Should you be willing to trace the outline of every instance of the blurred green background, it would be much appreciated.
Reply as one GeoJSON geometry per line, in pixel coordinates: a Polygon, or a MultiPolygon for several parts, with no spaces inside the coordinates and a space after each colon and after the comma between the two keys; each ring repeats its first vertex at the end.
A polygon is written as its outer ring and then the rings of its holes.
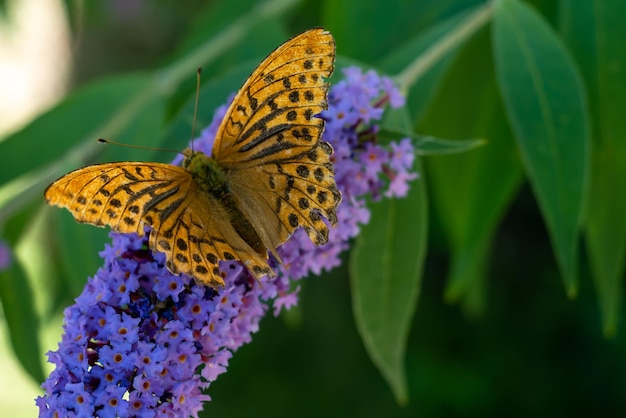
{"type": "MultiPolygon", "coordinates": [[[[486,146],[453,156],[421,149],[421,179],[414,183],[414,216],[394,220],[400,244],[378,243],[367,230],[341,269],[302,281],[301,304],[289,313],[264,319],[254,341],[236,352],[227,371],[211,387],[203,416],[309,417],[618,416],[626,414],[626,339],[621,305],[626,227],[626,124],[623,119],[626,103],[625,3],[621,0],[588,1],[362,0],[185,1],[161,0],[4,0],[0,4],[0,237],[16,250],[13,268],[0,276],[0,295],[3,305],[0,392],[0,408],[8,416],[36,416],[33,399],[44,374],[39,362],[61,337],[61,312],[80,292],[86,277],[96,271],[106,231],[76,224],[65,212],[42,209],[42,192],[47,183],[72,168],[100,160],[129,159],[170,161],[167,154],[94,147],[94,138],[105,137],[132,144],[181,148],[188,143],[196,66],[204,66],[199,126],[203,125],[267,53],[294,34],[320,24],[335,34],[339,66],[356,63],[393,75],[408,95],[404,130],[448,140],[485,138],[486,146]],[[365,348],[359,333],[368,333],[367,317],[352,306],[359,261],[371,251],[394,254],[402,242],[415,253],[395,263],[414,267],[420,272],[401,277],[410,298],[395,343],[406,344],[406,355],[393,359],[405,372],[408,403],[402,406],[368,354],[377,348],[365,348]]],[[[382,272],[373,271],[358,280],[381,281],[382,272]]],[[[403,387],[401,373],[390,380],[403,387]]],[[[392,221],[375,217],[373,224],[392,221]]]]}

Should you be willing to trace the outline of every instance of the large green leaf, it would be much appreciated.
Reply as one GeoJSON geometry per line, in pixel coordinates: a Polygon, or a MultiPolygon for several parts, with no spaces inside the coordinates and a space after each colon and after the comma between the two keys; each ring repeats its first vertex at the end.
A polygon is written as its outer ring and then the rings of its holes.
{"type": "Polygon", "coordinates": [[[406,346],[412,317],[418,301],[421,278],[421,270],[426,246],[426,198],[422,179],[413,183],[409,195],[403,199],[385,199],[371,205],[371,221],[362,230],[353,248],[350,262],[353,308],[356,324],[371,359],[379,369],[390,385],[397,401],[402,404],[408,401],[405,365],[406,346]]]}
{"type": "Polygon", "coordinates": [[[56,224],[55,235],[56,240],[55,255],[61,260],[61,272],[60,285],[64,287],[60,302],[69,303],[80,294],[89,276],[93,276],[103,263],[98,253],[104,249],[104,243],[110,241],[108,238],[109,228],[101,228],[76,222],[68,211],[55,208],[49,208],[49,212],[53,212],[53,218],[56,224]]]}
{"type": "Polygon", "coordinates": [[[626,38],[626,25],[622,22],[626,12],[626,2],[619,0],[584,2],[566,0],[562,2],[561,25],[564,36],[569,44],[586,80],[594,123],[594,143],[592,159],[592,177],[586,229],[586,241],[600,304],[605,335],[610,336],[616,332],[623,293],[624,258],[626,253],[626,149],[626,124],[623,119],[626,106],[626,50],[622,41],[626,38]]]}
{"type": "Polygon", "coordinates": [[[102,145],[96,141],[100,136],[135,145],[154,146],[162,128],[163,102],[162,94],[152,83],[153,79],[147,75],[135,75],[107,79],[73,94],[69,98],[47,113],[38,118],[21,131],[0,143],[0,163],[8,167],[0,191],[0,222],[32,199],[43,201],[42,194],[46,186],[69,170],[78,168],[88,163],[106,160],[138,160],[151,156],[149,151],[102,145]]]}
{"type": "MultiPolygon", "coordinates": [[[[407,340],[411,322],[418,300],[423,262],[426,249],[427,223],[427,206],[424,182],[422,177],[412,182],[408,197],[400,199],[385,199],[370,205],[371,213],[370,223],[364,226],[356,241],[351,254],[350,269],[353,309],[356,325],[370,357],[390,385],[398,403],[402,404],[408,401],[405,367],[404,363],[407,340]]],[[[421,163],[417,156],[414,169],[421,173],[421,163]]]]}
{"type": "Polygon", "coordinates": [[[487,29],[483,30],[459,53],[419,129],[423,131],[449,137],[462,137],[469,135],[485,137],[488,142],[486,146],[464,154],[427,158],[427,165],[433,206],[450,240],[452,255],[452,260],[445,297],[450,301],[462,300],[467,310],[473,313],[483,312],[484,279],[491,241],[499,221],[511,201],[522,178],[522,170],[506,120],[495,82],[487,29]]]}
{"type": "Polygon", "coordinates": [[[586,99],[580,75],[561,41],[541,17],[527,5],[516,0],[496,0],[493,27],[494,52],[498,84],[502,93],[507,114],[523,158],[525,169],[545,220],[568,296],[576,296],[578,287],[577,272],[579,233],[588,180],[589,152],[589,129],[586,99]]]}
{"type": "Polygon", "coordinates": [[[41,382],[45,378],[42,366],[41,347],[39,339],[39,322],[33,301],[31,288],[22,266],[18,260],[14,259],[10,268],[0,272],[0,296],[5,321],[9,330],[10,341],[16,356],[26,371],[32,376],[35,381],[41,382]]]}
{"type": "Polygon", "coordinates": [[[23,129],[0,142],[0,161],[4,169],[0,172],[0,185],[13,177],[33,170],[53,160],[61,158],[76,146],[87,143],[92,149],[83,163],[90,161],[107,148],[97,145],[96,141],[99,137],[106,136],[119,140],[119,127],[121,119],[131,124],[137,113],[130,113],[130,102],[137,96],[149,89],[150,77],[144,74],[134,74],[105,79],[78,90],[71,94],[61,103],[40,116],[23,129]]]}

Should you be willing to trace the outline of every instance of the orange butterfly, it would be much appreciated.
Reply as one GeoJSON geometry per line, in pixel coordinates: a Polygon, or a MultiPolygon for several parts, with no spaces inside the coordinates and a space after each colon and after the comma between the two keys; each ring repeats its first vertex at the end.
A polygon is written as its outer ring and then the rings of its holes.
{"type": "Polygon", "coordinates": [[[117,162],[87,166],[63,176],[47,188],[44,195],[49,204],[68,208],[77,221],[100,226],[108,225],[117,232],[143,234],[143,224],[151,226],[149,245],[151,249],[165,253],[168,267],[173,273],[185,273],[212,287],[224,286],[218,265],[220,260],[240,260],[257,279],[266,274],[275,275],[268,263],[267,249],[280,261],[275,249],[300,226],[304,228],[313,242],[320,246],[328,241],[328,228],[322,219],[321,214],[333,225],[337,223],[336,209],[341,199],[334,180],[334,173],[330,158],[332,147],[320,139],[325,121],[314,116],[327,107],[328,78],[333,70],[335,51],[334,39],[330,33],[318,28],[298,35],[277,48],[254,71],[233,100],[220,126],[213,146],[212,157],[186,148],[182,167],[159,163],[117,162]]]}

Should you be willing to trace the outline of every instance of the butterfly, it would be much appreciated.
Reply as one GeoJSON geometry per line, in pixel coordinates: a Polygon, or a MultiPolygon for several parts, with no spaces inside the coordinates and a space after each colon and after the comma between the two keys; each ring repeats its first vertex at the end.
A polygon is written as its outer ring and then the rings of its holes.
{"type": "Polygon", "coordinates": [[[329,229],[322,216],[333,226],[337,223],[336,209],[341,200],[334,178],[334,171],[330,158],[333,147],[320,139],[325,121],[315,116],[327,107],[328,78],[334,69],[335,43],[332,34],[318,27],[293,37],[268,55],[252,73],[232,101],[218,130],[210,157],[202,152],[185,149],[182,167],[160,163],[138,162],[116,162],[92,165],[73,171],[52,183],[44,193],[47,204],[68,208],[77,221],[98,226],[109,226],[116,232],[144,234],[144,225],[150,226],[149,248],[165,254],[167,267],[173,274],[184,273],[213,288],[225,285],[219,267],[219,260],[240,260],[257,280],[264,275],[275,276],[268,262],[268,251],[280,262],[276,249],[298,228],[302,226],[314,244],[321,245],[328,241],[329,229]]]}

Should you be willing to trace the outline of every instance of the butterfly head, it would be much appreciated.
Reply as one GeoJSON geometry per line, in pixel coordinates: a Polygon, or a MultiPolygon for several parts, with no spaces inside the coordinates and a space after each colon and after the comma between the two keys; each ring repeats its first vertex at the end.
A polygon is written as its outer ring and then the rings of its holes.
{"type": "Polygon", "coordinates": [[[197,173],[205,167],[210,164],[213,160],[201,151],[194,151],[190,148],[186,148],[183,152],[184,157],[185,157],[182,164],[183,168],[192,173],[197,173]]]}

